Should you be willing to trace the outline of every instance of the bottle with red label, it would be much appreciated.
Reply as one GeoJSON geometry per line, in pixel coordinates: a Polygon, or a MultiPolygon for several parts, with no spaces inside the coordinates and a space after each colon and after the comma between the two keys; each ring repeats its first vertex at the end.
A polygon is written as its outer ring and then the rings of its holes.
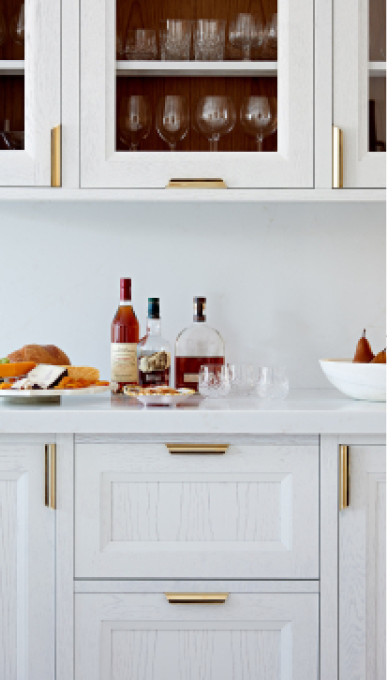
{"type": "Polygon", "coordinates": [[[139,341],[140,331],[139,323],[132,306],[131,297],[131,279],[127,278],[121,278],[120,283],[120,303],[111,326],[111,377],[112,391],[117,393],[122,392],[124,386],[129,385],[138,385],[138,373],[137,350],[139,341]]]}
{"type": "Polygon", "coordinates": [[[194,309],[193,324],[179,334],[176,340],[175,359],[175,385],[177,389],[184,388],[193,389],[198,392],[199,372],[201,365],[215,364],[223,365],[225,360],[225,347],[224,342],[219,332],[209,326],[206,322],[206,298],[202,297],[194,297],[194,309]]]}

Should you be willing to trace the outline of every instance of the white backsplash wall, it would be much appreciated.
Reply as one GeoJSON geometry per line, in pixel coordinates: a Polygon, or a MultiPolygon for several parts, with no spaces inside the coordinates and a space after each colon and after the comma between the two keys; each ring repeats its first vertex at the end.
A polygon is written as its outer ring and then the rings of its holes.
{"type": "Polygon", "coordinates": [[[102,379],[110,377],[110,326],[119,298],[119,277],[132,277],[133,304],[144,332],[148,296],[160,296],[163,334],[173,342],[178,332],[192,322],[192,299],[194,295],[207,296],[208,321],[224,336],[228,361],[252,361],[261,365],[277,363],[287,365],[292,387],[329,387],[319,368],[318,359],[326,357],[350,357],[364,327],[375,352],[385,347],[386,308],[385,257],[385,209],[384,205],[344,204],[211,205],[205,204],[20,204],[2,203],[0,209],[0,357],[28,343],[56,344],[66,352],[74,364],[100,367],[102,379]]]}

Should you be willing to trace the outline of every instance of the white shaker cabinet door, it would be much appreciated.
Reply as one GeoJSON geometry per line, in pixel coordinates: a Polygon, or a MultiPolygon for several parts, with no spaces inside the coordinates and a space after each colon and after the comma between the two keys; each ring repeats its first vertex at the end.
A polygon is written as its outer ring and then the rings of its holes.
{"type": "Polygon", "coordinates": [[[319,453],[317,446],[231,445],[224,455],[171,455],[164,444],[106,443],[76,445],[75,519],[76,545],[76,577],[83,578],[319,578],[318,482],[319,453]]]}
{"type": "Polygon", "coordinates": [[[128,594],[111,594],[79,594],[75,596],[76,617],[75,621],[76,637],[75,680],[174,680],[318,680],[318,594],[250,594],[230,593],[225,605],[170,605],[164,593],[128,594]]]}
{"type": "Polygon", "coordinates": [[[5,680],[54,680],[55,674],[55,512],[45,507],[45,451],[43,445],[16,445],[0,444],[0,657],[0,679],[5,680]]]}
{"type": "Polygon", "coordinates": [[[340,567],[339,590],[339,646],[340,680],[385,680],[386,676],[386,482],[385,447],[375,446],[350,446],[349,451],[349,506],[340,512],[339,523],[340,540],[339,545],[339,563],[340,567]]]}

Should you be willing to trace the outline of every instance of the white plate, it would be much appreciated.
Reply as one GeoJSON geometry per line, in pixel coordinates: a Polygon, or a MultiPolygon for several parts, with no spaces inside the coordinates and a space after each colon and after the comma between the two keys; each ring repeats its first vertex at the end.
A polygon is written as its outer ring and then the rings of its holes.
{"type": "Polygon", "coordinates": [[[24,390],[8,389],[0,390],[0,397],[25,398],[38,398],[57,397],[74,395],[74,396],[99,394],[111,390],[110,386],[91,386],[91,387],[76,389],[30,389],[24,390]]]}
{"type": "Polygon", "coordinates": [[[372,401],[386,401],[386,364],[369,364],[353,363],[352,360],[340,359],[330,359],[326,360],[320,360],[321,367],[328,380],[338,389],[346,395],[356,399],[372,401]]]}
{"type": "Polygon", "coordinates": [[[191,390],[180,389],[178,395],[151,395],[131,394],[127,394],[124,387],[124,394],[135,398],[139,401],[146,406],[175,406],[185,400],[194,393],[191,390]]]}

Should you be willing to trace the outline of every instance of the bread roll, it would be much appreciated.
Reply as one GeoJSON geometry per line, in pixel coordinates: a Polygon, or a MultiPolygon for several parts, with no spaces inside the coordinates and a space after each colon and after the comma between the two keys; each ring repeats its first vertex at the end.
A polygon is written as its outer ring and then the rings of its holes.
{"type": "Polygon", "coordinates": [[[8,359],[13,363],[31,361],[37,364],[43,364],[63,366],[67,366],[71,363],[66,354],[57,347],[52,345],[40,346],[42,345],[27,345],[22,348],[8,355],[8,359]]]}
{"type": "Polygon", "coordinates": [[[74,380],[78,380],[82,379],[92,381],[94,382],[99,380],[100,376],[100,372],[98,369],[90,367],[65,366],[64,366],[62,367],[67,369],[68,378],[69,377],[74,380]]]}

